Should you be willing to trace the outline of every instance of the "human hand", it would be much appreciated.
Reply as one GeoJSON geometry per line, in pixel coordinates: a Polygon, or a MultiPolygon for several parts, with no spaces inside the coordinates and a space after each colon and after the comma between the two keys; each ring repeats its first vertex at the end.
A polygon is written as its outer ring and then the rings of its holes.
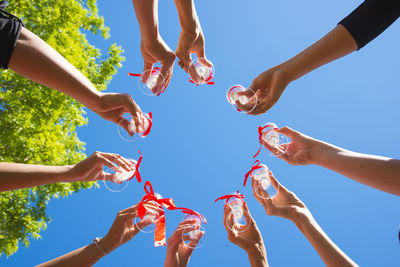
{"type": "Polygon", "coordinates": [[[129,134],[131,134],[128,128],[131,122],[122,117],[124,113],[129,113],[134,121],[137,129],[144,119],[142,112],[138,105],[137,105],[129,94],[113,93],[103,93],[100,98],[100,102],[97,109],[94,111],[103,118],[107,120],[111,121],[122,126],[129,134]]]}
{"type": "Polygon", "coordinates": [[[272,107],[279,99],[281,95],[287,86],[290,82],[289,78],[286,72],[283,67],[279,66],[272,68],[265,71],[255,78],[250,86],[251,91],[247,90],[239,93],[239,95],[244,95],[249,97],[253,96],[252,90],[256,94],[257,98],[257,103],[255,107],[253,101],[250,100],[248,104],[242,104],[239,102],[236,103],[239,109],[246,111],[250,111],[247,113],[253,115],[258,115],[264,113],[272,107]]]}
{"type": "Polygon", "coordinates": [[[196,83],[204,82],[204,77],[199,76],[193,68],[188,69],[192,61],[191,53],[195,53],[199,59],[199,63],[203,64],[205,66],[210,67],[214,66],[207,60],[205,53],[205,43],[204,36],[202,32],[201,27],[200,29],[188,31],[189,30],[182,29],[177,47],[175,53],[181,62],[180,65],[191,77],[196,83]]]}
{"type": "Polygon", "coordinates": [[[164,265],[166,267],[185,267],[188,263],[191,255],[194,249],[201,238],[205,232],[199,231],[196,237],[191,241],[190,240],[189,246],[185,245],[183,239],[182,234],[186,229],[186,231],[190,229],[195,230],[199,229],[198,221],[194,219],[186,220],[180,223],[177,228],[171,236],[167,241],[167,250],[166,257],[164,265]]]}
{"type": "Polygon", "coordinates": [[[119,211],[111,227],[105,237],[100,240],[98,244],[107,254],[124,244],[131,240],[139,231],[150,224],[152,223],[145,220],[137,222],[137,225],[134,225],[134,218],[138,217],[137,211],[138,205],[137,204],[129,208],[119,211]]]}
{"type": "MultiPolygon", "coordinates": [[[[312,164],[316,154],[319,150],[319,148],[323,143],[317,140],[303,134],[299,132],[295,131],[288,127],[283,127],[274,131],[287,136],[291,139],[291,142],[287,144],[283,144],[283,146],[287,146],[287,150],[284,154],[278,153],[281,155],[277,156],[292,165],[303,165],[312,164]]],[[[266,142],[263,142],[264,147],[272,152],[272,154],[277,149],[273,147],[266,142]]]]}
{"type": "Polygon", "coordinates": [[[278,216],[296,222],[298,215],[303,214],[309,214],[309,211],[302,201],[292,192],[288,190],[283,186],[279,183],[273,175],[271,171],[269,171],[271,184],[277,191],[277,195],[272,199],[268,198],[268,193],[264,190],[255,190],[261,187],[260,181],[259,181],[252,177],[252,181],[253,195],[264,208],[268,215],[278,216]],[[264,198],[262,198],[255,193],[257,192],[261,192],[264,194],[264,198]]]}
{"type": "Polygon", "coordinates": [[[131,172],[136,170],[134,164],[121,156],[117,154],[111,153],[95,152],[84,160],[72,166],[71,167],[67,175],[67,177],[70,182],[83,181],[90,181],[106,179],[107,180],[113,181],[114,176],[110,174],[108,175],[103,172],[103,165],[104,165],[118,172],[131,172]]]}
{"type": "Polygon", "coordinates": [[[157,95],[163,93],[168,86],[172,76],[173,71],[173,67],[176,56],[160,36],[156,39],[145,43],[142,39],[141,45],[141,49],[142,55],[144,62],[144,67],[143,72],[149,70],[151,71],[146,72],[142,78],[142,82],[146,82],[151,73],[154,63],[160,62],[162,66],[160,71],[161,75],[158,77],[156,85],[152,88],[152,92],[157,95]],[[164,81],[161,79],[164,78],[164,81]]]}

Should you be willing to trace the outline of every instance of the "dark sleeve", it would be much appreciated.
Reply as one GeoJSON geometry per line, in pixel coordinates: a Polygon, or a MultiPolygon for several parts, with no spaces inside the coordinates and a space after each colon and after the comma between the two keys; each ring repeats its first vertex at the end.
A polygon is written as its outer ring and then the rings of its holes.
{"type": "Polygon", "coordinates": [[[365,0],[362,4],[349,15],[338,23],[345,27],[348,32],[352,35],[356,42],[359,50],[384,31],[400,16],[400,0],[365,0]]]}

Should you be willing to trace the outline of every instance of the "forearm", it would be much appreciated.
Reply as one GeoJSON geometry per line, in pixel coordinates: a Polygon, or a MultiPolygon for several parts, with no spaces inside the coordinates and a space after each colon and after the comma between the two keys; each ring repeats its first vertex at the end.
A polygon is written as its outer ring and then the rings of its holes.
{"type": "Polygon", "coordinates": [[[68,174],[72,166],[53,166],[33,165],[14,163],[0,163],[0,191],[4,191],[13,190],[30,187],[53,183],[60,182],[67,182],[70,178],[68,174]]]}
{"type": "Polygon", "coordinates": [[[70,96],[89,108],[95,111],[99,109],[100,100],[102,95],[85,76],[62,56],[45,42],[37,36],[25,28],[22,28],[20,35],[15,48],[11,56],[9,64],[9,68],[23,76],[38,83],[66,94],[70,96]]]}
{"type": "Polygon", "coordinates": [[[105,254],[101,251],[93,244],[91,244],[68,253],[57,258],[41,264],[37,267],[47,267],[80,266],[84,267],[91,266],[101,259],[105,254]]]}
{"type": "Polygon", "coordinates": [[[142,41],[146,43],[150,43],[159,37],[158,26],[158,0],[131,0],[134,6],[135,12],[140,28],[141,37],[142,41]]]}
{"type": "Polygon", "coordinates": [[[326,143],[320,142],[313,153],[312,160],[313,163],[337,172],[349,178],[361,183],[392,194],[400,195],[400,160],[379,156],[363,154],[350,151],[326,143]]]}
{"type": "Polygon", "coordinates": [[[359,266],[349,258],[326,234],[314,219],[311,214],[300,214],[296,220],[295,219],[295,224],[308,240],[317,252],[325,264],[329,267],[333,266],[337,267],[352,266],[359,266]]]}
{"type": "Polygon", "coordinates": [[[200,23],[198,18],[193,0],[175,0],[175,3],[179,17],[180,23],[182,29],[188,32],[194,32],[200,29],[200,23]]]}
{"type": "Polygon", "coordinates": [[[268,267],[267,255],[266,252],[264,244],[257,246],[254,248],[248,251],[247,252],[250,264],[251,264],[251,267],[268,267]]]}
{"type": "Polygon", "coordinates": [[[342,25],[338,25],[321,39],[294,57],[280,65],[285,70],[291,82],[321,66],[344,56],[356,50],[357,50],[357,44],[353,38],[342,25]]]}

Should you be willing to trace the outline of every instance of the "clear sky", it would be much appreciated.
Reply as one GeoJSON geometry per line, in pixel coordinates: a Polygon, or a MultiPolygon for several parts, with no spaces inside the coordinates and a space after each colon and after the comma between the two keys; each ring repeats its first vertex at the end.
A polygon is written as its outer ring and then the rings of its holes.
{"type": "MultiPolygon", "coordinates": [[[[326,66],[290,84],[278,103],[265,115],[249,116],[236,113],[224,97],[229,85],[240,84],[248,86],[259,73],[293,56],[328,32],[345,16],[363,1],[358,0],[320,1],[240,1],[234,0],[196,1],[197,10],[205,36],[207,57],[215,64],[216,72],[215,85],[195,86],[187,81],[187,74],[175,65],[173,78],[164,95],[150,98],[140,92],[135,78],[127,76],[127,72],[142,72],[143,63],[140,52],[140,34],[131,1],[110,1],[98,0],[99,9],[111,31],[111,38],[106,41],[88,36],[92,43],[103,49],[115,42],[124,47],[126,60],[108,88],[108,92],[129,92],[145,112],[153,111],[153,130],[147,138],[134,143],[127,143],[118,137],[117,126],[88,111],[89,125],[78,130],[80,139],[86,142],[86,151],[88,155],[95,151],[113,152],[137,159],[139,148],[144,156],[141,172],[144,179],[152,182],[154,189],[165,197],[172,197],[177,205],[195,209],[206,216],[208,239],[206,244],[193,253],[189,266],[250,266],[245,252],[229,242],[222,223],[223,203],[214,204],[215,198],[239,189],[244,193],[250,210],[262,233],[271,266],[324,266],[319,256],[294,224],[281,218],[268,217],[252,195],[250,186],[242,188],[243,176],[253,162],[251,157],[258,149],[257,126],[270,120],[281,126],[288,126],[314,137],[355,151],[399,158],[400,70],[400,21],[396,22],[384,33],[362,50],[326,66]]],[[[315,166],[291,166],[281,160],[269,157],[265,149],[260,155],[261,161],[269,166],[281,183],[294,192],[305,202],[321,226],[337,245],[361,266],[400,266],[400,245],[397,237],[400,219],[399,198],[359,184],[331,171],[315,166]]],[[[43,262],[90,243],[94,237],[105,235],[112,223],[117,212],[138,202],[143,195],[143,183],[132,182],[124,192],[118,193],[109,192],[100,181],[100,189],[86,190],[65,199],[52,200],[47,208],[52,220],[40,241],[32,241],[29,248],[22,247],[12,257],[0,259],[0,266],[29,266],[43,262]]],[[[153,248],[153,235],[140,233],[130,242],[98,262],[97,266],[163,266],[166,247],[153,248]]],[[[176,47],[180,30],[177,13],[173,1],[159,1],[160,33],[173,51],[176,47]]],[[[183,216],[180,212],[167,212],[167,237],[171,234],[183,216]]]]}

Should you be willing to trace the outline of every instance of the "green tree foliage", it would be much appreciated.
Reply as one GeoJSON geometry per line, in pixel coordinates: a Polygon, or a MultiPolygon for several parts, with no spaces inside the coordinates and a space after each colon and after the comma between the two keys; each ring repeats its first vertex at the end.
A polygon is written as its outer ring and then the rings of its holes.
{"type": "MultiPolygon", "coordinates": [[[[28,80],[9,70],[2,70],[0,77],[0,161],[52,165],[64,165],[77,163],[85,158],[84,149],[84,142],[80,141],[76,133],[76,128],[86,124],[85,112],[81,104],[66,95],[50,89],[28,80]]],[[[105,27],[103,18],[98,14],[96,0],[79,1],[75,0],[45,0],[41,1],[21,0],[10,1],[7,10],[22,19],[26,27],[44,40],[81,71],[100,90],[104,90],[123,60],[121,47],[114,44],[108,48],[108,56],[102,57],[99,49],[89,43],[84,33],[99,34],[105,39],[109,37],[109,29],[105,27]]],[[[8,256],[16,252],[20,243],[29,247],[29,239],[40,239],[40,232],[50,221],[50,217],[46,213],[46,206],[51,198],[65,197],[80,190],[92,187],[94,183],[60,183],[34,188],[0,193],[0,255],[4,254],[8,256]]]]}

